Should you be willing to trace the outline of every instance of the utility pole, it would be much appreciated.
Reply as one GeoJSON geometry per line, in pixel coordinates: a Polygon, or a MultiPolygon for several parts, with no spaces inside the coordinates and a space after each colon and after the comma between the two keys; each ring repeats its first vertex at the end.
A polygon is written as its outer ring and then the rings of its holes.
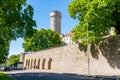
{"type": "MultiPolygon", "coordinates": [[[[89,27],[88,20],[88,14],[87,17],[87,49],[88,61],[88,74],[90,77],[90,47],[89,40],[88,27],[89,27]]],[[[87,11],[89,7],[89,6],[88,4],[87,7],[87,11]]],[[[89,4],[89,0],[87,0],[88,2],[89,4]]]]}

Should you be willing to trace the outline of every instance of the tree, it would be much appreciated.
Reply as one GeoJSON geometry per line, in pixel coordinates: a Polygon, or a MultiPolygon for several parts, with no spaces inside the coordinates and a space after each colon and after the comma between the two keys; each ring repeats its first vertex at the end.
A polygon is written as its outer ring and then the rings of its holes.
{"type": "Polygon", "coordinates": [[[84,44],[82,45],[87,45],[88,43],[92,43],[99,42],[102,38],[104,36],[108,35],[111,27],[114,27],[116,29],[116,33],[119,34],[120,34],[120,8],[119,10],[120,6],[120,0],[112,0],[114,1],[108,0],[72,0],[72,1],[68,6],[68,10],[71,17],[75,19],[77,18],[80,21],[78,25],[73,29],[74,35],[73,40],[80,40],[80,43],[84,44]]]}
{"type": "Polygon", "coordinates": [[[23,43],[23,47],[25,52],[30,51],[37,51],[38,50],[47,48],[59,45],[61,44],[61,39],[58,33],[49,29],[48,30],[42,29],[38,30],[37,30],[35,34],[30,38],[25,38],[24,42],[23,43]]]}
{"type": "Polygon", "coordinates": [[[0,63],[6,62],[5,61],[5,60],[8,54],[9,48],[8,49],[9,45],[9,42],[8,41],[4,41],[0,36],[0,63]]]}
{"type": "Polygon", "coordinates": [[[27,4],[26,1],[27,0],[0,0],[0,63],[5,61],[6,56],[7,57],[9,49],[9,44],[11,41],[12,40],[16,40],[16,38],[23,37],[21,38],[29,37],[33,34],[34,30],[34,28],[36,25],[35,21],[33,19],[33,14],[34,12],[32,6],[27,4]]]}
{"type": "Polygon", "coordinates": [[[7,65],[5,66],[9,66],[18,62],[19,62],[19,60],[20,56],[18,55],[12,55],[7,59],[5,64],[7,65]]]}

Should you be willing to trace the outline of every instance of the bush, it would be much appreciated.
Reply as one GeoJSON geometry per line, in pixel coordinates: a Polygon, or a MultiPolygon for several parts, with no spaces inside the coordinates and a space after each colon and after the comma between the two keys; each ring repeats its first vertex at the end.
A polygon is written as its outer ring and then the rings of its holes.
{"type": "Polygon", "coordinates": [[[0,72],[0,80],[10,80],[10,79],[7,75],[2,72],[0,72]]]}

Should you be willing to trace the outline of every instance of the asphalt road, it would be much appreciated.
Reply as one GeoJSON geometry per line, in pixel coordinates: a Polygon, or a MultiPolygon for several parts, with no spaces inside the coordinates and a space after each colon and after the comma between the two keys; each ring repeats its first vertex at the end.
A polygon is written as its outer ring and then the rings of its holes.
{"type": "MultiPolygon", "coordinates": [[[[22,71],[24,72],[19,72],[15,73],[17,72],[9,73],[11,72],[6,72],[7,75],[8,73],[8,75],[13,77],[17,80],[120,80],[120,78],[116,78],[105,76],[87,76],[74,74],[60,73],[55,73],[41,72],[26,72],[22,71]]],[[[12,78],[11,80],[13,80],[12,78]]]]}

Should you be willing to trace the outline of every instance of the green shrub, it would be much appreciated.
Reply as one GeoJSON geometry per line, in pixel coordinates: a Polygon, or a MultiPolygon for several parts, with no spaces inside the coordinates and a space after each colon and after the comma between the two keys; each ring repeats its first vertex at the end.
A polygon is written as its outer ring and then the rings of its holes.
{"type": "Polygon", "coordinates": [[[7,75],[2,72],[0,72],[0,80],[10,80],[10,79],[7,75]]]}

